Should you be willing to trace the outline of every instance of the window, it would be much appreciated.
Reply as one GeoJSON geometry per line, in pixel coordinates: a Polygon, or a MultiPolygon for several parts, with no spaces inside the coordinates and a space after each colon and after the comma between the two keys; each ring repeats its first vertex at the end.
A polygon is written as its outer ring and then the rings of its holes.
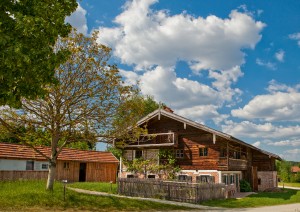
{"type": "Polygon", "coordinates": [[[235,182],[235,176],[234,175],[230,175],[230,184],[234,184],[235,182]]]}
{"type": "Polygon", "coordinates": [[[202,148],[199,148],[199,156],[208,156],[208,148],[206,147],[202,148]]]}
{"type": "Polygon", "coordinates": [[[34,170],[34,161],[26,161],[26,170],[34,170]]]}
{"type": "Polygon", "coordinates": [[[258,178],[258,185],[261,185],[261,178],[258,178]]]}
{"type": "Polygon", "coordinates": [[[136,159],[141,158],[142,158],[143,154],[143,151],[141,150],[135,150],[135,157],[136,159]]]}
{"type": "Polygon", "coordinates": [[[128,173],[127,178],[134,178],[134,175],[130,174],[129,175],[128,173]]]}
{"type": "Polygon", "coordinates": [[[69,169],[69,162],[64,162],[64,169],[69,169]]]}
{"type": "Polygon", "coordinates": [[[223,184],[228,185],[228,175],[222,175],[222,183],[225,183],[223,184]]]}
{"type": "Polygon", "coordinates": [[[206,175],[199,175],[201,176],[196,176],[196,182],[199,183],[212,183],[216,182],[214,180],[214,176],[206,175]]]}
{"type": "Polygon", "coordinates": [[[240,152],[235,151],[233,157],[235,159],[240,159],[241,157],[241,156],[240,152]]]}
{"type": "Polygon", "coordinates": [[[220,157],[227,157],[227,152],[226,148],[221,148],[220,155],[220,157]]]}
{"type": "Polygon", "coordinates": [[[48,168],[48,164],[42,164],[41,168],[44,170],[47,170],[48,168]]]}
{"type": "Polygon", "coordinates": [[[155,179],[155,175],[148,175],[147,178],[151,179],[155,179]]]}
{"type": "Polygon", "coordinates": [[[192,176],[184,175],[178,175],[178,181],[182,181],[191,182],[192,180],[192,176]]]}
{"type": "Polygon", "coordinates": [[[184,158],[184,150],[182,149],[177,149],[175,153],[176,158],[184,158]]]}

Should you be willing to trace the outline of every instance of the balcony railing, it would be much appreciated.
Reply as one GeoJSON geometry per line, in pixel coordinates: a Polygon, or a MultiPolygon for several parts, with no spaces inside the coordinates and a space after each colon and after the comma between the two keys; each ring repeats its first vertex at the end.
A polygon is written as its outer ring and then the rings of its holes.
{"type": "Polygon", "coordinates": [[[229,158],[229,170],[247,170],[247,166],[248,164],[247,160],[239,159],[235,159],[229,158]]]}
{"type": "Polygon", "coordinates": [[[229,170],[247,170],[247,166],[248,164],[247,160],[239,159],[235,159],[231,158],[227,159],[227,157],[221,157],[223,158],[219,158],[218,164],[219,168],[229,170]]]}
{"type": "Polygon", "coordinates": [[[162,146],[170,146],[177,145],[178,140],[177,135],[177,134],[173,132],[170,132],[166,133],[157,133],[153,134],[141,135],[137,141],[133,142],[128,144],[127,147],[139,147],[143,146],[143,147],[162,146]]]}

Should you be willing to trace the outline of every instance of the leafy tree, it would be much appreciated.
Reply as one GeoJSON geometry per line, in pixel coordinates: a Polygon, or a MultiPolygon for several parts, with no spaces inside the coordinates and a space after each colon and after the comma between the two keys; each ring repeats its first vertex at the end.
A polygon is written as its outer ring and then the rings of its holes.
{"type": "MultiPolygon", "coordinates": [[[[56,49],[67,49],[72,53],[66,63],[60,65],[54,73],[58,83],[46,87],[47,91],[43,99],[30,100],[22,98],[22,108],[18,111],[11,109],[4,110],[2,114],[7,123],[17,123],[21,126],[26,126],[26,132],[22,134],[16,133],[12,126],[6,126],[15,136],[20,141],[33,148],[42,155],[49,161],[49,171],[47,185],[47,189],[52,190],[56,169],[57,159],[64,146],[76,142],[96,142],[99,136],[104,136],[113,126],[112,122],[116,115],[116,111],[131,98],[137,91],[133,87],[124,85],[118,71],[116,66],[107,64],[110,57],[110,48],[96,43],[97,35],[95,32],[91,38],[84,37],[82,34],[73,33],[66,39],[62,38],[56,45],[56,49]],[[51,156],[45,155],[37,150],[34,146],[48,144],[51,146],[51,156]]],[[[128,104],[126,110],[130,109],[128,104]]]]}
{"type": "Polygon", "coordinates": [[[66,37],[69,33],[71,29],[70,25],[65,23],[65,17],[70,15],[76,9],[77,5],[76,0],[63,0],[59,1],[55,0],[1,0],[0,3],[0,92],[0,105],[20,106],[20,101],[21,97],[34,98],[45,94],[46,90],[44,86],[55,81],[54,74],[55,67],[67,60],[68,52],[63,49],[54,49],[55,43],[58,37],[66,37]]]}
{"type": "Polygon", "coordinates": [[[279,176],[281,181],[284,182],[290,182],[291,178],[291,163],[288,161],[278,161],[276,164],[277,169],[278,173],[279,176]]]}

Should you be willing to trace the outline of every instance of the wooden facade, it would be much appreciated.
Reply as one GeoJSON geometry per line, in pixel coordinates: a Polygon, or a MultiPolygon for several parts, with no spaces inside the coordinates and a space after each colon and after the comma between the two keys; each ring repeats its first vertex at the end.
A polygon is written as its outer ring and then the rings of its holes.
{"type": "Polygon", "coordinates": [[[208,172],[209,170],[218,172],[218,178],[214,182],[222,182],[222,175],[233,173],[236,179],[244,178],[250,182],[255,190],[257,190],[257,172],[262,171],[276,171],[275,162],[276,159],[281,160],[279,156],[259,149],[253,146],[224,133],[212,129],[177,115],[173,113],[162,110],[157,110],[150,114],[139,122],[139,126],[147,126],[148,133],[157,135],[154,139],[150,137],[147,141],[127,145],[125,149],[134,151],[138,150],[163,149],[172,149],[177,158],[177,164],[183,171],[187,172],[187,170],[193,171],[193,175],[202,171],[208,172]],[[157,143],[157,137],[166,133],[175,135],[172,141],[157,143]]]}
{"type": "MultiPolygon", "coordinates": [[[[119,162],[110,152],[88,151],[65,148],[59,155],[56,167],[56,175],[55,179],[60,181],[63,180],[68,180],[68,182],[116,182],[116,179],[119,162]]],[[[46,177],[47,168],[42,170],[37,167],[41,164],[48,166],[48,162],[41,156],[32,149],[25,146],[5,143],[0,143],[0,169],[3,176],[11,176],[11,179],[15,179],[16,175],[21,176],[20,178],[40,179],[40,176],[46,177]],[[32,163],[30,170],[26,166],[26,162],[32,163]],[[35,173],[43,173],[39,175],[35,173]],[[4,164],[8,164],[5,167],[4,164]]],[[[45,147],[38,147],[42,152],[49,155],[49,148],[45,147]]]]}

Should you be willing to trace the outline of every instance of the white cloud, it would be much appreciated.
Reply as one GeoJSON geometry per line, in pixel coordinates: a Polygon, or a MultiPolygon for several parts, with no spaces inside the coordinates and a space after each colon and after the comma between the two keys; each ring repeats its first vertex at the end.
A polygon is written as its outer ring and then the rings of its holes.
{"type": "Polygon", "coordinates": [[[80,4],[78,2],[78,6],[75,12],[73,12],[70,16],[66,17],[65,21],[69,23],[75,28],[77,29],[77,32],[84,33],[82,34],[87,35],[88,31],[86,15],[86,10],[82,8],[80,4]]]}
{"type": "Polygon", "coordinates": [[[294,139],[296,140],[285,140],[273,142],[268,142],[268,145],[273,146],[300,146],[300,140],[298,139],[294,139]]]}
{"type": "Polygon", "coordinates": [[[121,59],[122,63],[130,65],[135,65],[135,69],[148,69],[156,65],[167,67],[174,66],[178,60],[187,61],[195,72],[205,69],[222,70],[227,70],[244,63],[244,54],[240,49],[249,48],[253,49],[261,37],[260,33],[266,24],[254,20],[250,15],[233,10],[227,19],[222,19],[212,15],[205,18],[199,17],[194,17],[185,13],[171,16],[168,12],[163,10],[155,11],[150,9],[151,5],[158,1],[152,0],[134,0],[127,3],[123,12],[114,19],[118,27],[110,28],[100,28],[99,42],[108,45],[114,49],[114,55],[121,59]]]}
{"type": "Polygon", "coordinates": [[[297,91],[297,88],[292,88],[282,84],[278,84],[274,81],[271,81],[268,89],[273,92],[265,95],[260,95],[256,96],[246,105],[242,108],[236,109],[231,111],[232,116],[247,119],[258,119],[268,121],[300,121],[300,92],[297,91]]]}
{"type": "Polygon", "coordinates": [[[268,61],[268,62],[262,60],[258,58],[256,60],[256,64],[260,66],[262,66],[272,70],[276,70],[277,69],[276,64],[268,61]]]}
{"type": "Polygon", "coordinates": [[[258,141],[252,144],[252,145],[256,147],[260,147],[261,143],[262,142],[258,141]]]}
{"type": "Polygon", "coordinates": [[[176,109],[176,113],[182,116],[190,119],[199,123],[205,124],[203,123],[207,120],[212,120],[217,124],[228,118],[228,115],[220,114],[217,112],[218,107],[213,105],[198,105],[200,106],[196,106],[189,108],[185,108],[177,110],[176,109]]]}
{"type": "Polygon", "coordinates": [[[296,40],[299,47],[300,47],[300,32],[298,33],[290,34],[289,37],[290,39],[295,40],[296,40]]]}
{"type": "Polygon", "coordinates": [[[300,154],[300,149],[293,149],[289,150],[286,150],[285,153],[294,154],[300,154]]]}
{"type": "Polygon", "coordinates": [[[298,137],[300,136],[300,127],[299,125],[291,126],[285,126],[279,125],[281,126],[276,126],[271,123],[256,124],[256,123],[245,121],[238,123],[231,121],[226,121],[224,125],[222,125],[222,131],[226,133],[230,134],[236,137],[253,138],[274,139],[287,139],[293,140],[298,137]]]}
{"type": "Polygon", "coordinates": [[[281,50],[279,50],[279,51],[275,53],[275,58],[280,62],[284,62],[285,51],[281,50]]]}

